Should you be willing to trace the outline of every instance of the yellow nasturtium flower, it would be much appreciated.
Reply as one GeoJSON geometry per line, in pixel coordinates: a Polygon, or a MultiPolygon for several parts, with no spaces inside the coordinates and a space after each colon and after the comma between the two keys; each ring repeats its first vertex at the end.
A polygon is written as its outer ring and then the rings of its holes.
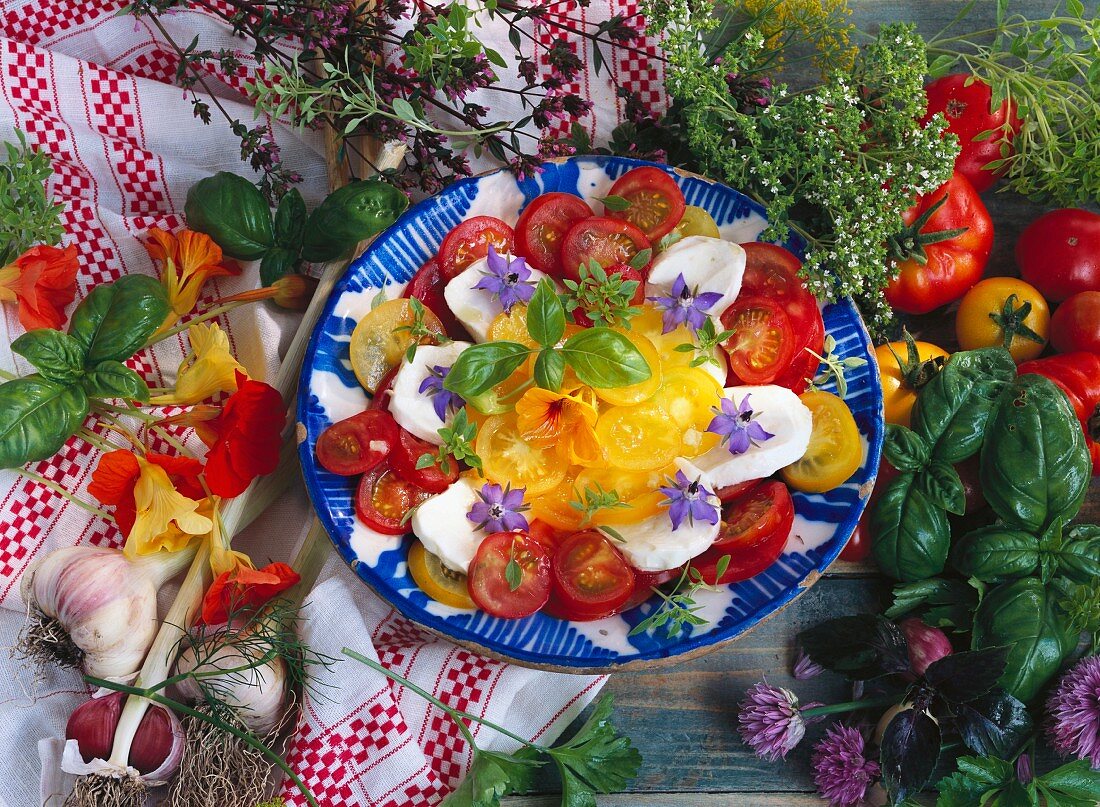
{"type": "Polygon", "coordinates": [[[189,327],[188,332],[192,355],[180,366],[175,390],[171,393],[154,397],[149,402],[155,405],[173,404],[189,405],[198,403],[221,391],[231,393],[237,390],[236,372],[246,373],[245,369],[238,363],[232,354],[227,336],[216,323],[200,323],[189,327]]]}
{"type": "Polygon", "coordinates": [[[569,457],[572,462],[586,464],[598,461],[603,455],[594,428],[597,418],[596,397],[590,387],[581,386],[557,392],[540,388],[530,388],[516,403],[517,426],[523,438],[534,445],[546,445],[557,444],[565,456],[569,457]]]}
{"type": "Polygon", "coordinates": [[[124,546],[125,554],[130,557],[151,554],[163,549],[172,552],[181,550],[196,536],[206,535],[213,529],[213,521],[203,511],[210,512],[208,500],[197,501],[183,495],[177,491],[164,468],[137,457],[140,473],[134,489],[136,517],[124,546]]]}

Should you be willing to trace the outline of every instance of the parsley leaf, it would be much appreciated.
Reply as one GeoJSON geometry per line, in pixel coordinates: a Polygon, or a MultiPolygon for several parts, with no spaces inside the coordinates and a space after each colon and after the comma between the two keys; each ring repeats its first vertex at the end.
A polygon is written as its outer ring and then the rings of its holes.
{"type": "Polygon", "coordinates": [[[534,769],[544,764],[523,754],[509,755],[475,748],[470,771],[456,789],[443,800],[440,807],[497,807],[502,796],[517,792],[524,792],[530,788],[534,769]]]}
{"type": "Polygon", "coordinates": [[[596,807],[595,793],[609,793],[621,789],[636,776],[641,764],[641,755],[628,738],[618,733],[610,721],[614,697],[606,694],[598,701],[592,714],[572,738],[566,743],[549,749],[548,753],[557,766],[563,782],[563,807],[596,807]]]}

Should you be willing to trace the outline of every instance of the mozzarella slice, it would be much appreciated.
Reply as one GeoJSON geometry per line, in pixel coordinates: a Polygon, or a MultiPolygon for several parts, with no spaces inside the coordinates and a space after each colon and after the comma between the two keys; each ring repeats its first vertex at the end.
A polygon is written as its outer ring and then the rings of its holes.
{"type": "Polygon", "coordinates": [[[464,349],[472,345],[467,342],[456,341],[440,346],[423,345],[418,347],[412,362],[404,359],[395,377],[391,392],[390,411],[399,425],[420,439],[438,445],[443,442],[437,430],[451,422],[454,413],[449,413],[446,423],[440,420],[433,407],[432,396],[419,391],[422,383],[430,374],[434,366],[450,367],[464,349]]]}
{"type": "Polygon", "coordinates": [[[688,289],[703,292],[716,292],[723,295],[716,304],[707,309],[708,313],[716,317],[721,315],[736,299],[740,291],[746,263],[746,254],[741,246],[732,242],[706,236],[688,236],[678,241],[655,258],[649,272],[646,285],[646,297],[664,296],[670,292],[678,276],[682,274],[688,289]]]}
{"type": "Polygon", "coordinates": [[[747,481],[767,477],[801,458],[808,447],[813,425],[810,411],[791,390],[776,385],[731,387],[725,389],[724,395],[739,405],[746,395],[751,395],[750,404],[753,410],[760,413],[756,420],[765,430],[775,436],[757,445],[753,445],[742,455],[731,454],[726,444],[720,444],[701,456],[691,459],[677,458],[676,465],[691,479],[700,478],[715,490],[747,481]]]}
{"type": "Polygon", "coordinates": [[[465,477],[461,477],[443,492],[429,498],[415,509],[411,518],[411,528],[427,550],[438,557],[444,565],[453,570],[467,573],[478,548],[487,535],[485,531],[477,529],[467,516],[478,498],[475,485],[465,477]]]}
{"type": "MultiPolygon", "coordinates": [[[[488,271],[488,258],[482,258],[475,261],[461,273],[448,282],[444,290],[444,298],[449,308],[477,342],[486,342],[488,329],[492,322],[503,310],[499,300],[489,291],[474,288],[488,271]]],[[[538,270],[531,269],[530,281],[535,284],[546,275],[538,270]]]]}
{"type": "MultiPolygon", "coordinates": [[[[638,570],[655,572],[679,567],[708,549],[718,536],[721,528],[721,522],[712,525],[704,521],[682,522],[679,528],[674,531],[667,511],[637,523],[620,525],[614,527],[621,541],[609,535],[612,542],[626,558],[631,565],[638,570]]],[[[717,507],[721,507],[717,497],[712,497],[711,502],[717,507]]]]}

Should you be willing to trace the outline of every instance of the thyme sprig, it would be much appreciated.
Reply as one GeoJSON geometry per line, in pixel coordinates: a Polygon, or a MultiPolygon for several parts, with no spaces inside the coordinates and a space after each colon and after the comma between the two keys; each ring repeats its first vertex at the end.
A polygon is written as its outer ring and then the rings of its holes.
{"type": "MultiPolygon", "coordinates": [[[[661,602],[653,612],[632,629],[628,635],[633,636],[664,627],[669,638],[677,636],[688,625],[696,627],[706,625],[708,621],[698,613],[703,607],[696,602],[695,597],[699,591],[719,591],[718,587],[707,584],[698,569],[687,563],[672,590],[666,593],[656,586],[651,589],[661,598],[661,602]]],[[[727,569],[731,560],[731,555],[723,555],[716,564],[715,578],[720,579],[727,569]]]]}
{"type": "Polygon", "coordinates": [[[58,244],[64,231],[60,221],[63,205],[53,202],[47,193],[45,185],[52,174],[50,156],[28,145],[25,134],[18,128],[15,132],[18,143],[5,142],[6,161],[0,163],[0,267],[5,266],[32,246],[43,244],[52,246],[58,244]]]}

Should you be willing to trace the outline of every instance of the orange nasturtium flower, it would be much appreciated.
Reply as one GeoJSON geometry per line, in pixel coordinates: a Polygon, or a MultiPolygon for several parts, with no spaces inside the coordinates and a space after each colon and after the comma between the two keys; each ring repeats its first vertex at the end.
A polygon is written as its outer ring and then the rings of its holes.
{"type": "Polygon", "coordinates": [[[557,444],[572,462],[594,462],[603,455],[594,428],[597,419],[596,398],[591,388],[582,385],[573,389],[556,392],[540,388],[530,388],[516,403],[517,426],[523,438],[536,445],[550,445],[557,444]]]}
{"type": "Polygon", "coordinates": [[[0,268],[0,301],[17,303],[19,321],[27,331],[43,328],[61,329],[65,322],[65,308],[75,299],[78,264],[76,247],[71,245],[64,249],[43,245],[31,248],[9,265],[0,268]]]}
{"type": "Polygon", "coordinates": [[[187,329],[192,354],[179,368],[175,390],[170,393],[151,398],[150,403],[154,405],[189,405],[198,403],[220,392],[235,392],[238,386],[237,374],[246,375],[244,369],[236,360],[231,351],[228,337],[216,323],[198,323],[187,329]]]}
{"type": "Polygon", "coordinates": [[[234,262],[225,260],[221,249],[208,235],[185,229],[175,233],[157,228],[149,231],[149,238],[145,246],[151,258],[162,263],[161,281],[165,288],[174,315],[173,320],[188,314],[195,308],[203,286],[210,277],[238,275],[242,269],[234,262]]]}
{"type": "Polygon", "coordinates": [[[275,596],[298,582],[301,576],[285,563],[272,563],[259,570],[255,569],[249,560],[248,564],[240,563],[232,569],[218,574],[204,596],[201,617],[203,622],[209,625],[219,625],[228,621],[230,613],[238,613],[243,609],[251,610],[261,607],[275,596]]]}

